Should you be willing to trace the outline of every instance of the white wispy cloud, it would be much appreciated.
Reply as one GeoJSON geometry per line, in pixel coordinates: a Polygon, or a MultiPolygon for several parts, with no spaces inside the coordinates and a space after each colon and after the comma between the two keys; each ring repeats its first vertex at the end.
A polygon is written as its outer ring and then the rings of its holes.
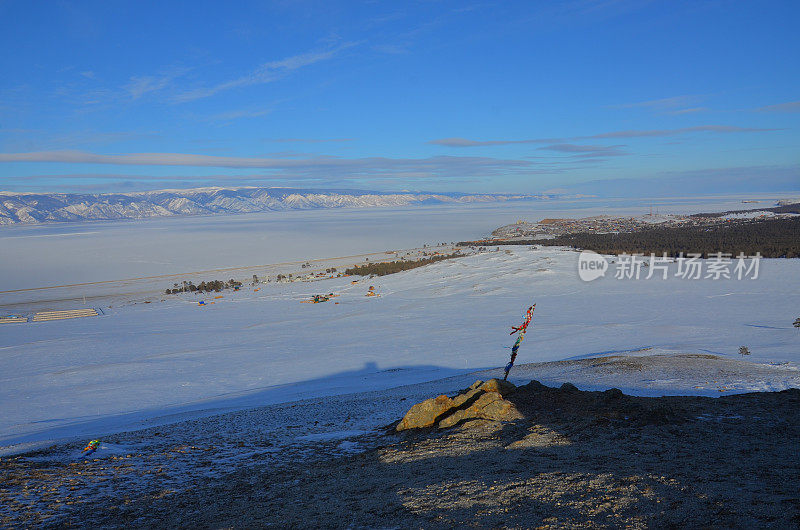
{"type": "Polygon", "coordinates": [[[701,95],[682,95],[670,97],[615,105],[611,105],[610,108],[621,109],[634,109],[638,108],[647,109],[660,114],[675,115],[691,114],[711,110],[707,107],[701,106],[697,104],[708,97],[701,95]]]}
{"type": "Polygon", "coordinates": [[[351,142],[356,140],[352,138],[286,138],[275,138],[271,139],[267,139],[266,141],[274,142],[287,143],[330,143],[351,142]]]}
{"type": "Polygon", "coordinates": [[[391,55],[400,55],[409,53],[410,44],[379,44],[374,46],[373,44],[372,49],[377,52],[386,54],[391,55]]]}
{"type": "Polygon", "coordinates": [[[244,168],[264,168],[279,169],[295,167],[328,167],[379,168],[383,166],[387,168],[407,167],[444,166],[449,163],[465,165],[494,166],[520,166],[531,165],[530,161],[500,159],[485,157],[463,157],[441,156],[417,159],[377,157],[348,159],[331,156],[320,156],[299,160],[292,160],[256,157],[239,157],[219,156],[179,153],[139,153],[112,155],[98,154],[72,150],[20,153],[0,153],[0,162],[43,162],[122,165],[147,165],[244,168]]]}
{"type": "Polygon", "coordinates": [[[461,148],[470,147],[497,146],[519,144],[531,144],[548,143],[559,144],[574,141],[598,139],[609,139],[674,136],[693,133],[745,133],[774,131],[779,129],[743,127],[724,125],[705,125],[689,127],[670,129],[630,130],[615,131],[591,135],[562,138],[521,139],[499,140],[474,140],[457,137],[446,138],[431,140],[429,144],[461,148]]]}
{"type": "Polygon", "coordinates": [[[774,131],[778,129],[744,127],[721,125],[706,125],[699,126],[671,129],[635,130],[628,130],[603,133],[589,136],[577,137],[574,139],[593,139],[616,138],[658,137],[671,136],[699,132],[720,133],[740,133],[763,132],[774,131]]]}
{"type": "Polygon", "coordinates": [[[449,138],[435,139],[428,142],[429,144],[438,145],[449,147],[470,147],[497,146],[519,144],[529,144],[555,142],[562,140],[557,138],[543,139],[500,140],[474,140],[458,137],[451,137],[449,138]]]}
{"type": "Polygon", "coordinates": [[[629,153],[622,151],[623,145],[601,146],[603,145],[585,145],[566,143],[558,143],[537,148],[540,150],[545,150],[571,154],[575,156],[608,157],[606,156],[621,156],[629,153]]]}
{"type": "Polygon", "coordinates": [[[348,42],[326,50],[309,52],[288,57],[280,60],[267,62],[262,64],[246,75],[208,87],[195,89],[181,93],[174,98],[176,102],[186,102],[209,97],[227,90],[249,86],[269,83],[286,76],[293,71],[333,58],[345,50],[357,44],[353,42],[348,42]]]}
{"type": "Polygon", "coordinates": [[[116,155],[107,155],[71,150],[61,150],[57,151],[45,151],[22,153],[0,153],[0,162],[45,162],[97,164],[134,165],[196,166],[201,167],[281,167],[281,161],[273,159],[249,157],[229,157],[176,153],[140,153],[116,155]]]}
{"type": "Polygon", "coordinates": [[[691,108],[679,109],[667,112],[667,114],[676,115],[692,114],[695,113],[706,112],[710,110],[708,107],[693,107],[691,108]]]}
{"type": "Polygon", "coordinates": [[[796,112],[800,112],[800,101],[792,101],[778,104],[770,105],[755,109],[760,112],[780,112],[785,113],[796,112]]]}
{"type": "Polygon", "coordinates": [[[160,91],[170,86],[176,78],[183,76],[191,69],[180,67],[178,68],[173,68],[163,73],[157,75],[137,76],[132,76],[129,83],[123,88],[131,98],[137,99],[147,94],[160,91]]]}
{"type": "Polygon", "coordinates": [[[620,104],[610,106],[613,108],[649,108],[658,110],[671,109],[687,106],[692,104],[703,98],[702,96],[692,95],[682,95],[680,96],[676,96],[643,101],[637,102],[620,104]]]}
{"type": "Polygon", "coordinates": [[[178,153],[140,153],[109,155],[78,151],[41,151],[22,153],[0,153],[0,163],[21,162],[47,162],[67,164],[93,164],[135,166],[176,166],[261,169],[272,178],[291,179],[317,179],[321,181],[356,179],[374,180],[389,179],[394,180],[444,178],[448,179],[487,178],[499,176],[545,174],[559,173],[565,171],[572,157],[542,161],[464,156],[437,156],[422,158],[394,158],[382,157],[344,158],[328,156],[315,156],[299,158],[233,157],[178,153]]]}
{"type": "Polygon", "coordinates": [[[4,136],[3,146],[6,150],[31,151],[49,151],[73,149],[91,149],[101,145],[119,144],[131,141],[163,139],[160,135],[154,132],[142,131],[89,131],[77,130],[67,133],[53,133],[43,130],[25,130],[19,129],[12,131],[0,130],[0,135],[4,136]],[[8,131],[12,134],[4,134],[8,131]]]}
{"type": "Polygon", "coordinates": [[[235,110],[214,114],[208,118],[212,121],[231,121],[239,119],[253,118],[267,115],[271,113],[272,109],[242,109],[240,110],[235,110]]]}

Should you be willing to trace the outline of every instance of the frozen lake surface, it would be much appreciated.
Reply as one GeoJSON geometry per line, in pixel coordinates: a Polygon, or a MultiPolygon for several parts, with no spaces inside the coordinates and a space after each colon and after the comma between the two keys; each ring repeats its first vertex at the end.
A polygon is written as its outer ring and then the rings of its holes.
{"type": "MultiPolygon", "coordinates": [[[[168,218],[143,220],[8,226],[0,228],[0,291],[168,274],[367,253],[475,238],[489,234],[494,228],[523,219],[534,221],[549,217],[580,217],[604,214],[615,215],[642,215],[652,207],[662,213],[688,213],[748,208],[760,206],[741,203],[742,197],[717,197],[654,199],[582,199],[400,208],[287,211],[240,215],[168,218]]],[[[761,206],[772,206],[773,197],[763,199],[761,206]]]]}

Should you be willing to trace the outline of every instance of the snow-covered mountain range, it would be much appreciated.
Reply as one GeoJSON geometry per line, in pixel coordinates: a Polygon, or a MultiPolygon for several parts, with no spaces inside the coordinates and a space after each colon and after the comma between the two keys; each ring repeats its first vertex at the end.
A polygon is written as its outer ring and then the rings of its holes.
{"type": "Polygon", "coordinates": [[[383,207],[446,203],[470,203],[551,198],[547,195],[502,194],[427,193],[409,192],[387,193],[351,190],[307,190],[284,188],[222,188],[214,187],[189,189],[100,194],[30,193],[0,192],[0,225],[23,223],[65,222],[69,221],[131,219],[183,215],[201,215],[257,212],[275,210],[356,207],[383,207]]]}

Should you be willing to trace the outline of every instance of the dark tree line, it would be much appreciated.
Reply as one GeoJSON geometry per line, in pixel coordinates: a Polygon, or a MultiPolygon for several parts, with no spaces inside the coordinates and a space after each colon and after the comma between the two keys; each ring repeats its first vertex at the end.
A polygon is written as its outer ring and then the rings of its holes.
{"type": "Polygon", "coordinates": [[[741,253],[750,256],[760,253],[762,257],[777,258],[800,258],[800,217],[784,219],[772,219],[753,221],[739,221],[732,223],[701,226],[655,227],[627,233],[584,233],[567,234],[550,239],[503,241],[487,241],[463,242],[458,245],[525,245],[564,246],[595,251],[604,254],[631,254],[636,253],[661,255],[665,253],[672,258],[681,254],[698,253],[705,257],[720,252],[735,255],[741,253]]]}
{"type": "Polygon", "coordinates": [[[232,279],[226,281],[218,280],[204,281],[197,285],[194,284],[190,281],[183,281],[182,284],[175,283],[172,289],[166,289],[164,294],[175,294],[183,292],[219,292],[224,289],[241,287],[242,283],[232,279]]]}
{"type": "Polygon", "coordinates": [[[412,269],[440,261],[463,256],[457,252],[449,255],[434,256],[413,261],[396,261],[376,263],[371,263],[346,269],[344,274],[351,275],[359,275],[364,276],[373,275],[381,276],[412,269]]]}

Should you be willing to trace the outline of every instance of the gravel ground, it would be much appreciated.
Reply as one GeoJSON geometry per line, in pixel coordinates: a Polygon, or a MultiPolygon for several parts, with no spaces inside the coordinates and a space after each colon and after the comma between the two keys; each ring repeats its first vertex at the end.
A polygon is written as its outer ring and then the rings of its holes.
{"type": "MultiPolygon", "coordinates": [[[[40,450],[0,458],[0,526],[83,526],[110,507],[123,509],[137,500],[169,498],[203,484],[226,482],[233,471],[276,469],[311,466],[314,462],[365,451],[385,442],[384,426],[403,415],[414,400],[421,400],[434,392],[457,390],[469,379],[468,375],[377,392],[366,392],[298,401],[186,420],[141,430],[101,436],[102,448],[89,458],[83,458],[81,452],[88,440],[67,440],[40,450]]],[[[104,524],[114,526],[116,521],[108,520],[104,524]]]]}

